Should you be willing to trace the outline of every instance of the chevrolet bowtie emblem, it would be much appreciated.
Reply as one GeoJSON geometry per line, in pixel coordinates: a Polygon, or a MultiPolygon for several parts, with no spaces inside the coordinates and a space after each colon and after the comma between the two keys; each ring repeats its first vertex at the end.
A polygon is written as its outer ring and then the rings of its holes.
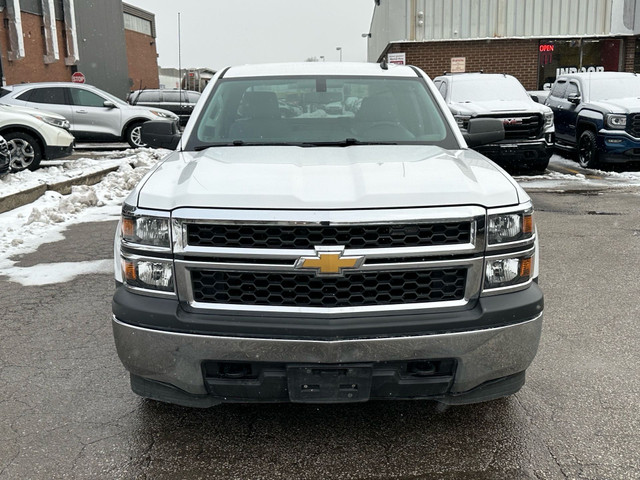
{"type": "Polygon", "coordinates": [[[344,269],[356,269],[360,267],[364,261],[364,256],[343,256],[344,251],[344,247],[315,247],[316,253],[316,257],[302,257],[297,260],[295,268],[300,269],[315,269],[317,275],[341,275],[344,269]]]}

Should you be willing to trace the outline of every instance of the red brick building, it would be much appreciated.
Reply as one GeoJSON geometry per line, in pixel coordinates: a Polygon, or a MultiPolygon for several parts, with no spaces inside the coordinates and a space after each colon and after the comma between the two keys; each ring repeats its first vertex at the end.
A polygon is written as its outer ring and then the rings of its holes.
{"type": "Polygon", "coordinates": [[[147,88],[158,88],[157,52],[155,42],[155,20],[153,14],[123,3],[119,0],[0,0],[0,70],[3,85],[27,82],[56,81],[70,81],[73,73],[78,71],[84,74],[87,82],[123,98],[131,88],[141,85],[147,88]]]}
{"type": "Polygon", "coordinates": [[[123,3],[123,7],[128,70],[131,89],[150,88],[158,88],[159,84],[156,43],[155,18],[151,13],[123,3]]]}
{"type": "Polygon", "coordinates": [[[59,80],[69,81],[76,61],[76,50],[72,33],[68,35],[67,23],[72,23],[69,17],[65,18],[62,1],[54,4],[54,8],[49,9],[51,3],[45,3],[46,9],[37,4],[22,6],[20,2],[12,0],[5,0],[1,13],[3,21],[0,25],[0,52],[3,84],[59,80]]]}

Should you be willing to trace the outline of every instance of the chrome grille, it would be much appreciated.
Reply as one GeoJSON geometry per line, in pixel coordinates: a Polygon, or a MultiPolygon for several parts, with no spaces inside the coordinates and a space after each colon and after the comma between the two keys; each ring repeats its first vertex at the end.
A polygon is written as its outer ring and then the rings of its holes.
{"type": "Polygon", "coordinates": [[[177,209],[172,214],[172,232],[177,295],[187,308],[199,311],[267,312],[288,315],[313,314],[332,315],[438,309],[465,309],[477,299],[481,288],[484,262],[486,210],[482,206],[457,206],[405,209],[399,208],[350,210],[255,210],[188,208],[177,209]],[[355,268],[347,267],[339,273],[315,271],[315,267],[299,264],[303,257],[330,256],[336,251],[340,257],[360,257],[364,261],[355,268]]]}
{"type": "Polygon", "coordinates": [[[378,248],[455,245],[469,243],[471,239],[471,221],[462,222],[378,225],[319,226],[207,224],[187,224],[187,242],[189,246],[206,247],[256,248],[289,249],[312,249],[316,246],[329,245],[343,245],[347,248],[378,248]]]}
{"type": "Polygon", "coordinates": [[[500,114],[488,115],[487,118],[497,118],[503,121],[505,133],[505,140],[512,140],[535,139],[541,137],[544,122],[541,114],[516,114],[502,113],[500,114]]]}
{"type": "Polygon", "coordinates": [[[467,268],[451,268],[447,269],[399,271],[376,271],[357,273],[349,273],[339,277],[318,277],[308,274],[287,273],[218,271],[212,270],[192,270],[191,275],[193,297],[196,302],[234,305],[288,307],[355,307],[373,305],[399,305],[409,303],[422,303],[460,300],[464,297],[467,273],[467,268]]]}

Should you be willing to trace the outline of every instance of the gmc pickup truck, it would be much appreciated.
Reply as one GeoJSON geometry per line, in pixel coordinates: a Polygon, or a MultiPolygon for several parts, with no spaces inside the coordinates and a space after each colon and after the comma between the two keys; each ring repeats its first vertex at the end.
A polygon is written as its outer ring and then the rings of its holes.
{"type": "Polygon", "coordinates": [[[476,150],[510,171],[539,174],[546,170],[553,151],[554,141],[554,117],[550,108],[534,101],[515,77],[504,74],[463,73],[445,75],[434,78],[434,83],[445,100],[461,129],[466,129],[470,118],[493,118],[501,120],[504,124],[505,136],[503,140],[477,146],[476,150]]]}
{"type": "Polygon", "coordinates": [[[419,68],[381,64],[306,63],[232,67],[220,71],[208,85],[183,134],[169,121],[145,123],[141,132],[147,145],[176,149],[147,174],[125,201],[115,243],[116,286],[112,322],[118,356],[130,374],[132,391],[143,397],[188,406],[207,407],[226,402],[360,402],[372,399],[432,399],[449,405],[486,401],[518,392],[537,351],[543,319],[543,295],[538,285],[538,240],[531,199],[505,171],[467,146],[499,140],[505,136],[501,120],[470,119],[464,137],[431,80],[419,68]]]}
{"type": "Polygon", "coordinates": [[[557,147],[569,152],[577,153],[578,163],[585,168],[604,168],[608,165],[640,164],[640,78],[636,73],[614,72],[599,72],[597,73],[579,73],[562,75],[557,78],[545,103],[553,110],[556,119],[557,147]]]}

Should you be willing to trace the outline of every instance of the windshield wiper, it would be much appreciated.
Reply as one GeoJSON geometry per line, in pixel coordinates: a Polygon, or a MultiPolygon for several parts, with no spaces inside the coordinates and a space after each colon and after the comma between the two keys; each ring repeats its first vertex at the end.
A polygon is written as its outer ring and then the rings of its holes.
{"type": "Polygon", "coordinates": [[[347,138],[344,140],[338,141],[316,142],[305,142],[300,145],[305,146],[336,146],[343,147],[355,145],[397,145],[397,142],[387,141],[360,141],[354,138],[347,138]]]}
{"type": "Polygon", "coordinates": [[[248,142],[241,140],[235,140],[231,142],[221,142],[199,145],[193,148],[196,151],[200,151],[205,150],[209,148],[216,147],[224,147],[247,146],[303,146],[303,143],[299,142],[248,142]]]}
{"type": "Polygon", "coordinates": [[[381,142],[377,141],[373,142],[365,141],[360,141],[354,138],[347,138],[344,140],[338,141],[316,142],[246,142],[242,140],[235,140],[231,142],[221,142],[199,145],[193,148],[196,151],[202,151],[214,147],[254,146],[297,146],[301,147],[332,146],[345,147],[355,145],[397,145],[397,142],[381,142]]]}

